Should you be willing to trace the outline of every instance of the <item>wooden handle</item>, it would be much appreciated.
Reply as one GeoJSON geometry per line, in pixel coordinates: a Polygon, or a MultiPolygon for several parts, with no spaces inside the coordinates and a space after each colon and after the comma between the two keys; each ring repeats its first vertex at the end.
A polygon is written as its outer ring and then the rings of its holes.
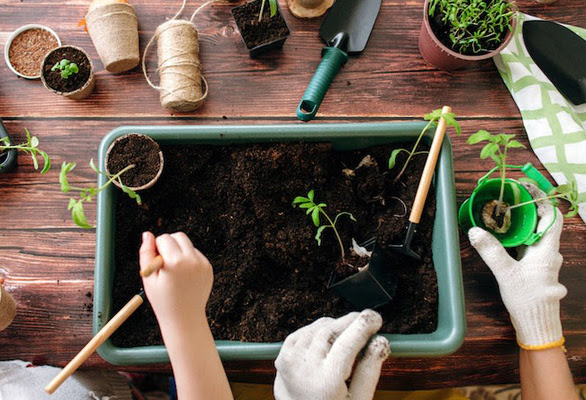
{"type": "Polygon", "coordinates": [[[144,278],[145,277],[147,277],[153,273],[163,267],[164,262],[162,256],[158,255],[151,262],[147,267],[141,270],[140,271],[140,276],[144,278]]]}
{"type": "Polygon", "coordinates": [[[88,357],[96,351],[98,347],[104,343],[120,326],[124,322],[125,322],[144,301],[142,295],[135,295],[87,344],[67,365],[45,388],[46,393],[50,394],[54,393],[67,378],[75,372],[88,357]]]}
{"type": "MultiPolygon", "coordinates": [[[[434,173],[440,151],[447,126],[446,121],[442,118],[440,118],[432,143],[417,191],[409,219],[410,222],[417,224],[419,223],[434,173]]],[[[449,113],[451,112],[451,107],[445,105],[442,110],[442,114],[449,113]]]]}

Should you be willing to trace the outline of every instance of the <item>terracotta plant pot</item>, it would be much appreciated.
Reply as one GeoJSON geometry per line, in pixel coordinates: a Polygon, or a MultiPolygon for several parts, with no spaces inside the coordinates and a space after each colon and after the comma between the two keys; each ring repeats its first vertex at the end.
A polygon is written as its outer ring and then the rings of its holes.
{"type": "MultiPolygon", "coordinates": [[[[48,53],[43,61],[41,68],[41,79],[45,87],[49,90],[55,93],[74,100],[78,100],[86,98],[92,93],[95,85],[95,76],[91,59],[87,53],[81,48],[74,46],[61,46],[48,53]],[[79,87],[76,87],[71,90],[67,90],[56,86],[49,77],[52,74],[59,74],[59,71],[51,71],[51,69],[61,58],[72,58],[71,62],[82,60],[89,70],[87,77],[79,87]],[[79,58],[79,60],[73,59],[73,57],[79,58]]],[[[82,67],[80,67],[80,73],[82,73],[82,67]]],[[[71,77],[67,79],[75,79],[71,77]]]]}
{"type": "MultiPolygon", "coordinates": [[[[127,134],[115,140],[107,149],[105,157],[105,166],[106,172],[110,177],[129,165],[135,164],[139,174],[146,169],[152,170],[151,179],[147,182],[138,185],[134,185],[125,182],[124,174],[120,176],[123,184],[135,191],[139,191],[148,189],[154,185],[162,174],[164,163],[163,153],[160,148],[157,142],[147,135],[139,134],[127,134]],[[158,169],[150,168],[152,163],[156,161],[159,163],[158,169]],[[121,164],[115,169],[113,163],[121,164]]],[[[116,186],[120,187],[120,183],[116,180],[112,181],[116,186]]]]}
{"type": "Polygon", "coordinates": [[[88,14],[85,16],[88,32],[106,70],[113,73],[121,73],[132,69],[138,65],[140,59],[139,54],[139,42],[137,18],[133,6],[122,0],[95,0],[91,5],[88,14]]]}
{"type": "Polygon", "coordinates": [[[428,13],[429,0],[425,0],[423,11],[423,20],[419,40],[419,50],[426,62],[441,70],[450,71],[473,65],[475,62],[491,58],[500,53],[508,44],[511,40],[515,31],[517,24],[516,14],[512,16],[512,28],[498,48],[488,53],[476,56],[464,55],[460,54],[445,46],[435,35],[430,25],[428,13]]]}
{"type": "Polygon", "coordinates": [[[0,331],[1,331],[8,327],[12,322],[16,314],[16,305],[14,300],[11,295],[7,292],[2,284],[0,284],[0,331]]]}

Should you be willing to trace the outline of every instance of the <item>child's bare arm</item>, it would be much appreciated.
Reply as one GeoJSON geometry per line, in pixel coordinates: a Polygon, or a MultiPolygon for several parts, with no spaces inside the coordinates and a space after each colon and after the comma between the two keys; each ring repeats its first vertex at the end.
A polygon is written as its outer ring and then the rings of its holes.
{"type": "Polygon", "coordinates": [[[160,270],[143,279],[144,289],[157,317],[165,344],[169,354],[176,381],[179,400],[233,399],[227,378],[215,346],[214,341],[206,318],[205,307],[211,291],[213,280],[213,273],[211,265],[205,256],[195,248],[187,236],[183,233],[166,234],[155,238],[151,232],[145,232],[140,250],[140,265],[143,269],[159,254],[163,257],[164,265],[160,270]]]}

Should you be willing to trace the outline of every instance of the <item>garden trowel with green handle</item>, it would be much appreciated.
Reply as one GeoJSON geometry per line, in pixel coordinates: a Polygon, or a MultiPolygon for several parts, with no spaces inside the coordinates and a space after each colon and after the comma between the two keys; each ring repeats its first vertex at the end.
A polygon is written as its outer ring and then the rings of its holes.
{"type": "Polygon", "coordinates": [[[321,103],[327,91],[335,76],[343,65],[348,61],[349,54],[362,52],[366,46],[379,12],[382,0],[337,0],[327,15],[320,28],[319,32],[320,36],[328,45],[322,49],[322,60],[307,88],[297,109],[297,116],[299,120],[308,121],[314,118],[321,103]]]}

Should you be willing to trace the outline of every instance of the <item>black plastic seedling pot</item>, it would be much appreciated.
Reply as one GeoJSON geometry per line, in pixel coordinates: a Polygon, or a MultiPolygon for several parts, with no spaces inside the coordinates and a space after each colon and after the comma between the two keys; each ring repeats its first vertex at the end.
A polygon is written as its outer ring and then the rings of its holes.
{"type": "Polygon", "coordinates": [[[328,285],[328,288],[332,290],[358,310],[369,308],[373,309],[388,304],[393,300],[397,286],[397,279],[392,270],[390,262],[383,249],[373,243],[370,249],[372,252],[368,265],[360,271],[353,275],[340,280],[336,272],[332,272],[328,285]]]}
{"type": "MultiPolygon", "coordinates": [[[[16,163],[17,159],[17,152],[14,148],[0,153],[0,173],[4,173],[9,171],[13,168],[16,163]]],[[[12,140],[10,137],[1,120],[0,121],[0,139],[8,138],[10,144],[13,144],[12,140]]]]}
{"type": "MultiPolygon", "coordinates": [[[[231,12],[244,43],[249,52],[251,58],[257,57],[257,56],[270,50],[282,48],[284,43],[290,34],[290,30],[286,21],[283,15],[280,7],[277,2],[277,14],[270,19],[282,23],[286,29],[284,34],[276,38],[272,38],[271,40],[261,44],[255,45],[248,32],[246,23],[243,18],[238,18],[237,14],[241,12],[248,12],[248,18],[252,18],[254,21],[258,16],[258,11],[261,0],[255,0],[236,7],[232,8],[231,12]]],[[[270,9],[268,0],[266,0],[265,9],[265,13],[270,9]]],[[[265,29],[269,29],[273,26],[269,26],[265,29]]]]}

